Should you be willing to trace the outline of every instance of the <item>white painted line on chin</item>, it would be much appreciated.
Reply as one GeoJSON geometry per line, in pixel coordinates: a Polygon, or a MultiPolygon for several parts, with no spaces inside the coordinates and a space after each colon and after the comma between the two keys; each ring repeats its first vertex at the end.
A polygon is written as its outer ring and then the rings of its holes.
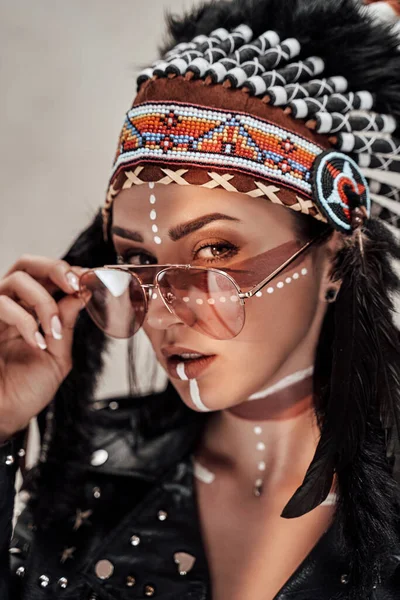
{"type": "Polygon", "coordinates": [[[205,406],[201,399],[198,384],[196,380],[191,378],[190,383],[190,391],[192,400],[194,404],[200,411],[204,412],[208,412],[211,410],[205,406]]]}

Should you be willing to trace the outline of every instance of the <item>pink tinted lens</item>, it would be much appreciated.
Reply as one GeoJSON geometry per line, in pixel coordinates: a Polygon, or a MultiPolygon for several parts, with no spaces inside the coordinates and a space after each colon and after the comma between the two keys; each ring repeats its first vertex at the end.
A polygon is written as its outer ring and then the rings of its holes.
{"type": "Polygon", "coordinates": [[[127,339],[136,333],[143,323],[146,310],[146,300],[139,282],[131,273],[122,270],[98,268],[87,272],[80,278],[80,294],[89,315],[99,328],[112,337],[122,339],[127,339]]]}
{"type": "Polygon", "coordinates": [[[158,282],[161,294],[174,313],[187,325],[215,339],[226,340],[237,336],[243,328],[245,315],[243,304],[240,299],[236,287],[227,276],[211,269],[182,268],[180,269],[172,268],[158,274],[158,282]]]}

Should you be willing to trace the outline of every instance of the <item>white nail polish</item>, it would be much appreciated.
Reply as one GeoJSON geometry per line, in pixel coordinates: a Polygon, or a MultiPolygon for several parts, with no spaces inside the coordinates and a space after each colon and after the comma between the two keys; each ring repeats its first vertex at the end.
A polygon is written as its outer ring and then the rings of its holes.
{"type": "Polygon", "coordinates": [[[60,321],[57,315],[54,315],[51,320],[51,328],[52,334],[54,339],[59,340],[61,340],[63,336],[62,335],[62,326],[60,321]]]}
{"type": "Polygon", "coordinates": [[[41,333],[37,331],[36,333],[35,331],[35,337],[37,345],[43,350],[47,349],[47,345],[44,338],[41,333]]]}
{"type": "Polygon", "coordinates": [[[66,278],[68,282],[68,283],[75,291],[79,291],[79,281],[77,276],[71,271],[70,271],[66,274],[66,278]]]}

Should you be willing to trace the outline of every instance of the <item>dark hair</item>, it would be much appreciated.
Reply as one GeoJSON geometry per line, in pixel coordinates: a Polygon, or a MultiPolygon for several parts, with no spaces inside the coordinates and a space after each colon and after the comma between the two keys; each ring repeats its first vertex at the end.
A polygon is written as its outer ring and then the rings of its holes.
{"type": "MultiPolygon", "coordinates": [[[[314,402],[322,437],[303,484],[285,508],[286,516],[293,516],[310,509],[327,495],[335,472],[339,487],[338,515],[344,551],[349,552],[351,564],[350,598],[362,600],[369,596],[376,577],[376,571],[388,558],[397,542],[398,526],[397,486],[392,474],[399,445],[396,418],[399,424],[400,363],[399,332],[393,322],[393,303],[390,294],[399,289],[399,280],[391,265],[391,259],[400,257],[399,244],[383,224],[372,219],[364,226],[362,237],[350,236],[333,261],[332,278],[342,282],[336,303],[329,306],[323,323],[317,349],[314,376],[314,402]]],[[[282,36],[299,38],[307,55],[320,55],[325,59],[327,76],[340,74],[350,79],[355,89],[380,90],[377,110],[394,114],[400,121],[399,102],[394,98],[400,87],[400,61],[393,58],[393,49],[398,42],[385,25],[374,25],[361,15],[355,2],[351,0],[223,0],[204,5],[182,18],[169,18],[171,40],[164,46],[163,51],[180,42],[222,26],[229,29],[246,22],[257,36],[267,29],[277,29],[282,36]],[[330,36],[329,45],[326,40],[327,30],[330,36]]],[[[42,431],[46,412],[54,410],[53,432],[46,462],[41,463],[30,473],[29,486],[33,493],[31,503],[37,527],[45,528],[74,511],[83,479],[72,470],[60,469],[59,465],[72,461],[89,461],[91,432],[89,404],[102,368],[102,357],[107,345],[105,337],[82,311],[76,327],[73,349],[74,367],[60,387],[50,408],[42,413],[39,420],[42,431]]],[[[195,413],[185,406],[171,387],[166,403],[137,400],[140,409],[142,433],[149,437],[168,428],[177,417],[184,422],[197,418],[200,432],[208,416],[195,413]]],[[[111,244],[103,242],[100,212],[63,257],[72,264],[92,266],[115,262],[115,252],[111,244]]],[[[296,230],[308,239],[324,226],[306,215],[295,215],[296,230]]]]}
{"type": "MultiPolygon", "coordinates": [[[[76,326],[73,348],[73,369],[59,389],[51,406],[39,415],[40,428],[43,435],[46,412],[53,410],[53,433],[45,462],[40,462],[29,474],[26,486],[32,493],[31,506],[37,526],[46,529],[56,520],[61,520],[74,511],[85,480],[75,470],[59,467],[73,461],[89,461],[91,453],[91,424],[89,407],[95,390],[96,382],[103,368],[103,355],[107,348],[107,339],[82,310],[76,326]]],[[[385,454],[385,442],[381,425],[372,419],[380,406],[370,407],[370,429],[352,464],[349,460],[343,473],[338,473],[342,485],[348,495],[344,507],[352,510],[344,521],[350,528],[350,536],[343,532],[344,539],[357,545],[361,557],[367,555],[370,568],[376,566],[368,546],[387,552],[393,547],[396,515],[393,506],[394,491],[385,454]],[[352,480],[361,481],[362,496],[352,491],[352,480]],[[374,526],[372,530],[368,514],[372,515],[374,526]]],[[[314,375],[315,405],[321,431],[335,408],[329,404],[335,346],[338,332],[348,324],[340,321],[346,313],[339,295],[337,303],[329,305],[322,327],[317,350],[314,375]]],[[[140,431],[143,438],[150,438],[163,432],[178,421],[193,425],[193,419],[197,419],[199,436],[209,416],[191,411],[180,399],[173,387],[169,385],[168,394],[152,402],[150,397],[140,404],[140,431]]],[[[112,244],[103,242],[100,212],[88,228],[81,234],[64,257],[71,264],[93,267],[115,262],[116,256],[112,244]]],[[[356,341],[357,346],[363,343],[365,380],[359,382],[372,397],[376,397],[369,377],[378,371],[380,365],[375,359],[374,352],[365,352],[376,341],[365,331],[361,340],[356,341]]],[[[309,239],[326,227],[311,217],[294,213],[295,226],[302,239],[309,239]]],[[[387,249],[382,241],[379,223],[373,233],[377,259],[390,271],[387,262],[387,249]]],[[[341,285],[352,286],[351,273],[346,273],[341,285]]],[[[350,406],[347,416],[349,426],[355,415],[350,406]]],[[[336,260],[336,271],[344,259],[340,254],[336,260]]],[[[345,436],[346,422],[341,422],[340,434],[345,436]]],[[[391,288],[398,281],[385,281],[385,286],[391,288]]],[[[128,367],[134,369],[134,360],[131,354],[128,367]]],[[[346,347],[342,347],[344,359],[346,363],[346,347]]],[[[347,370],[352,368],[350,361],[347,370]]]]}
{"type": "MultiPolygon", "coordinates": [[[[310,510],[326,497],[336,472],[339,496],[336,512],[340,526],[343,549],[348,549],[351,563],[349,597],[363,599],[369,597],[380,567],[387,563],[398,541],[399,524],[398,486],[392,474],[398,471],[400,421],[400,361],[399,332],[393,321],[394,310],[392,293],[399,290],[399,279],[390,261],[400,256],[399,242],[381,222],[370,218],[361,235],[350,236],[334,260],[331,279],[342,281],[336,303],[329,307],[321,330],[314,371],[314,402],[322,437],[302,485],[284,509],[282,516],[293,517],[310,510]]],[[[373,22],[362,9],[362,3],[351,0],[225,0],[205,4],[182,17],[169,17],[171,39],[161,49],[162,54],[177,43],[189,41],[196,35],[209,33],[218,27],[233,28],[243,23],[249,25],[256,37],[268,29],[275,29],[282,39],[295,36],[303,46],[300,58],[317,55],[323,58],[325,65],[324,76],[342,75],[350,82],[352,90],[367,90],[376,95],[375,110],[392,115],[400,122],[400,56],[397,50],[398,40],[388,24],[373,22]]]]}

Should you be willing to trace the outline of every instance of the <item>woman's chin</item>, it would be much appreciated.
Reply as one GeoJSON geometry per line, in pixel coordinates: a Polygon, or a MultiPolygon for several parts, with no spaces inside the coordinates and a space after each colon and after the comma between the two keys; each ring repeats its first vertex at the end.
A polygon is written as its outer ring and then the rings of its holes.
{"type": "Polygon", "coordinates": [[[243,396],[239,396],[236,389],[236,393],[231,393],[224,387],[215,383],[209,385],[204,380],[200,381],[193,380],[190,382],[173,382],[183,402],[191,409],[197,412],[208,412],[224,410],[230,407],[243,403],[243,396]]]}

